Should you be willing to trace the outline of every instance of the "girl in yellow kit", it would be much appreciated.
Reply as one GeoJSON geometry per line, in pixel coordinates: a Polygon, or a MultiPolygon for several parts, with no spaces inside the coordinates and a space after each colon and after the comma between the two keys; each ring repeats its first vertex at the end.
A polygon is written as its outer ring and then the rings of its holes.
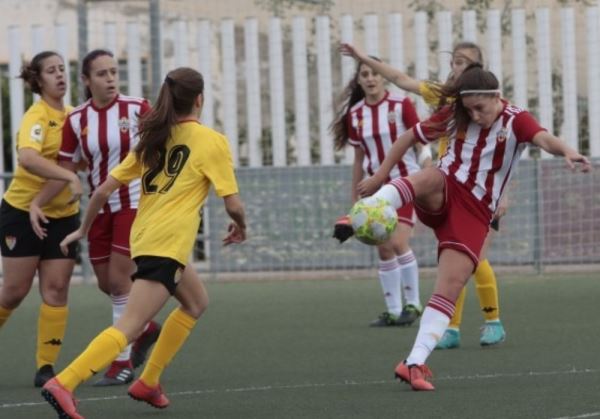
{"type": "Polygon", "coordinates": [[[200,210],[211,186],[224,201],[225,209],[233,221],[229,226],[229,233],[223,240],[224,245],[243,242],[247,236],[243,204],[240,198],[227,139],[222,135],[198,123],[203,101],[203,80],[201,74],[191,68],[177,68],[167,75],[154,108],[140,119],[139,144],[92,195],[81,227],[65,238],[61,244],[63,251],[71,243],[85,237],[96,215],[113,191],[134,179],[142,177],[142,190],[138,210],[131,230],[130,243],[132,256],[137,268],[125,312],[115,325],[106,329],[91,342],[86,350],[43,388],[42,395],[54,407],[61,417],[80,418],[72,393],[77,386],[113,361],[128,343],[136,339],[148,321],[154,317],[172,295],[181,303],[168,317],[142,374],[129,388],[128,393],[134,399],[144,401],[157,408],[165,408],[170,404],[159,383],[160,375],[179,350],[208,304],[207,293],[193,266],[188,263],[200,221],[200,210]]]}
{"type": "Polygon", "coordinates": [[[68,76],[65,72],[63,57],[52,51],[43,51],[36,55],[31,62],[23,67],[21,77],[33,93],[40,95],[41,99],[30,106],[23,118],[18,133],[17,151],[18,162],[13,179],[2,200],[0,208],[0,246],[2,254],[3,276],[4,281],[0,291],[0,329],[30,291],[37,271],[39,278],[39,287],[42,301],[38,319],[35,386],[40,387],[54,375],[53,367],[58,357],[63,342],[68,314],[67,300],[68,290],[76,255],[74,243],[64,254],[60,252],[58,245],[65,236],[79,225],[78,214],[79,210],[78,199],[82,191],[82,186],[76,174],[57,165],[57,157],[61,142],[61,130],[69,109],[63,101],[66,92],[68,76]],[[41,209],[30,206],[34,198],[44,186],[46,179],[55,179],[67,182],[56,196],[41,209]],[[31,212],[43,211],[49,218],[38,236],[30,224],[31,212]]]}
{"type": "MultiPolygon", "coordinates": [[[[483,346],[495,345],[504,341],[506,334],[499,316],[498,288],[495,274],[487,258],[487,250],[494,233],[490,231],[484,243],[475,273],[475,282],[481,308],[485,321],[484,325],[481,330],[480,343],[483,346]]],[[[440,106],[441,91],[439,83],[428,81],[419,81],[396,69],[387,64],[373,59],[349,44],[341,44],[340,53],[350,56],[370,67],[389,81],[402,89],[422,96],[426,103],[435,110],[440,106]]],[[[482,52],[478,45],[470,42],[461,42],[456,45],[452,52],[450,80],[455,79],[471,64],[483,62],[482,52]]],[[[464,287],[456,303],[456,309],[448,328],[437,345],[436,349],[449,349],[458,347],[460,343],[460,327],[466,292],[464,287]]],[[[506,213],[507,203],[506,193],[499,204],[490,227],[497,232],[499,219],[506,213]]],[[[446,152],[448,139],[444,137],[439,140],[438,156],[443,156],[446,152]]]]}

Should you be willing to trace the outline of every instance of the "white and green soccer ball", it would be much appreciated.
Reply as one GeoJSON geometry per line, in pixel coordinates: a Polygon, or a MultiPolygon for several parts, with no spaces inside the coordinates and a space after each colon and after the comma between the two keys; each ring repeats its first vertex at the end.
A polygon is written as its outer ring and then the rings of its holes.
{"type": "Polygon", "coordinates": [[[368,245],[379,245],[388,241],[395,229],[397,224],[397,211],[390,205],[388,201],[382,198],[368,197],[356,202],[352,208],[349,215],[356,239],[368,245]]]}

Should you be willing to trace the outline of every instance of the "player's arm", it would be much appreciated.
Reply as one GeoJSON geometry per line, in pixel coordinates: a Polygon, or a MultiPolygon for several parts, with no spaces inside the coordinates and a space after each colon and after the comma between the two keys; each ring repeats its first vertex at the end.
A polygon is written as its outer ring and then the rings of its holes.
{"type": "Polygon", "coordinates": [[[370,177],[360,182],[357,188],[360,196],[368,196],[372,194],[385,182],[394,166],[400,161],[408,149],[416,144],[417,139],[412,128],[399,136],[390,149],[378,170],[370,177]]]}
{"type": "Polygon", "coordinates": [[[235,243],[242,243],[246,238],[246,224],[244,206],[239,194],[236,193],[223,197],[226,212],[233,221],[228,227],[228,235],[223,240],[223,245],[227,245],[235,243]]]}
{"type": "Polygon", "coordinates": [[[367,65],[387,80],[402,89],[420,95],[419,85],[419,81],[411,77],[388,64],[376,60],[370,57],[350,44],[346,43],[342,43],[339,49],[342,54],[353,58],[367,65]]]}
{"type": "Polygon", "coordinates": [[[591,170],[591,164],[587,157],[585,157],[569,146],[563,141],[546,131],[540,131],[535,134],[531,142],[549,153],[558,156],[563,156],[569,168],[574,171],[576,168],[576,163],[581,163],[581,172],[587,172],[591,170]]]}
{"type": "Polygon", "coordinates": [[[364,160],[365,154],[363,149],[359,147],[354,147],[354,159],[352,171],[352,180],[351,199],[353,203],[357,201],[360,197],[357,188],[359,183],[363,178],[364,174],[362,166],[364,160]]]}

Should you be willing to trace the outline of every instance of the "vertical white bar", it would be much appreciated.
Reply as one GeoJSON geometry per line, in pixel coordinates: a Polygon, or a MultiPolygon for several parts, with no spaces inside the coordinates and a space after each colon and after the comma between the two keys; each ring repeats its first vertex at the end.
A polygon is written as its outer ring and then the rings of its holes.
{"type": "Polygon", "coordinates": [[[477,18],[475,10],[464,10],[462,16],[462,25],[463,37],[461,41],[467,41],[477,43],[477,18]]]}
{"type": "MultiPolygon", "coordinates": [[[[425,80],[429,78],[428,59],[428,51],[427,16],[426,12],[420,12],[415,12],[415,27],[415,77],[419,80],[425,80]]],[[[416,102],[417,106],[417,111],[420,117],[425,117],[429,111],[427,106],[421,97],[418,97],[416,102]]]]}
{"type": "Polygon", "coordinates": [[[41,25],[33,25],[31,29],[31,37],[32,57],[36,55],[37,53],[42,52],[45,48],[46,44],[45,39],[45,28],[41,25]]]}
{"type": "Polygon", "coordinates": [[[502,55],[501,22],[501,14],[499,10],[495,9],[490,9],[487,13],[487,46],[489,69],[497,78],[500,84],[500,88],[502,88],[503,78],[502,55]]]}
{"type": "MultiPolygon", "coordinates": [[[[357,64],[353,58],[342,55],[341,58],[342,86],[343,90],[353,77],[357,64]]],[[[354,23],[351,15],[346,14],[341,16],[340,23],[340,28],[341,32],[340,36],[341,42],[353,44],[353,27],[354,23]]],[[[344,154],[342,162],[348,164],[353,162],[354,156],[353,146],[345,146],[343,152],[344,154]]]]}
{"type": "Polygon", "coordinates": [[[135,97],[142,97],[143,93],[142,84],[141,52],[141,47],[139,26],[137,22],[127,22],[127,68],[128,90],[128,94],[135,97]]]}
{"type": "Polygon", "coordinates": [[[179,20],[175,22],[175,37],[174,41],[175,55],[175,67],[183,67],[189,65],[189,53],[188,42],[187,25],[184,20],[179,20]]]}
{"type": "Polygon", "coordinates": [[[287,165],[287,148],[285,118],[285,103],[284,70],[281,23],[280,19],[276,17],[271,17],[269,27],[269,68],[270,102],[272,138],[273,166],[282,167],[287,165]]]}
{"type": "MultiPolygon", "coordinates": [[[[526,17],[524,9],[513,9],[511,13],[512,41],[513,80],[513,93],[512,102],[519,107],[526,109],[528,108],[527,62],[528,58],[527,53],[526,26],[526,17]]],[[[525,158],[529,156],[529,148],[525,148],[521,157],[525,158]]]]}
{"type": "Polygon", "coordinates": [[[258,27],[258,22],[256,18],[247,18],[245,22],[244,31],[245,62],[246,89],[247,130],[249,167],[259,167],[263,165],[262,158],[262,153],[260,141],[262,132],[260,75],[259,62],[258,27]]]}
{"type": "Polygon", "coordinates": [[[451,71],[450,60],[451,62],[451,54],[453,47],[452,43],[453,39],[452,30],[452,15],[450,11],[439,11],[436,15],[438,30],[438,39],[439,45],[438,56],[439,80],[443,82],[447,79],[451,71]]]}
{"type": "Polygon", "coordinates": [[[221,25],[222,49],[221,53],[222,57],[223,87],[223,121],[224,131],[230,142],[234,164],[237,166],[239,162],[239,146],[238,129],[237,106],[237,85],[235,55],[235,34],[234,21],[229,18],[221,20],[221,25]]]}
{"type": "Polygon", "coordinates": [[[368,14],[363,17],[363,21],[365,37],[365,50],[367,54],[379,57],[379,49],[378,26],[378,19],[377,15],[373,14],[368,14]]]}
{"type": "Polygon", "coordinates": [[[20,70],[22,65],[21,56],[21,39],[20,28],[16,26],[8,26],[8,33],[9,59],[9,92],[11,123],[11,134],[12,142],[11,150],[13,150],[12,156],[13,170],[16,169],[16,151],[17,135],[24,112],[24,88],[22,79],[19,78],[20,70]]]}
{"type": "Polygon", "coordinates": [[[600,116],[600,77],[600,36],[599,23],[600,15],[598,7],[588,7],[586,11],[587,43],[588,69],[588,120],[590,148],[590,156],[595,157],[600,157],[600,116]]]}
{"type": "Polygon", "coordinates": [[[57,52],[63,57],[65,68],[65,74],[67,78],[67,87],[65,95],[64,100],[65,105],[71,105],[71,80],[70,59],[68,37],[68,26],[65,24],[58,24],[55,26],[56,48],[57,52]]]}
{"type": "Polygon", "coordinates": [[[210,21],[202,18],[198,23],[197,39],[198,47],[198,68],[202,75],[204,80],[204,102],[201,116],[201,120],[203,124],[209,127],[214,127],[214,96],[213,89],[212,60],[212,26],[210,21]]]}
{"type": "Polygon", "coordinates": [[[572,8],[561,8],[560,12],[561,28],[562,66],[563,104],[563,111],[564,123],[561,132],[562,137],[574,150],[579,150],[578,131],[577,89],[576,53],[575,22],[574,12],[572,8]]]}
{"type": "MultiPolygon", "coordinates": [[[[404,56],[403,35],[402,31],[403,27],[402,20],[403,18],[401,13],[391,13],[388,17],[389,50],[390,64],[393,67],[403,71],[404,69],[404,56]]],[[[394,85],[390,85],[389,89],[395,93],[404,96],[405,92],[394,85]]]]}
{"type": "MultiPolygon", "coordinates": [[[[4,174],[5,170],[4,163],[4,136],[3,123],[0,123],[0,174],[4,174]]],[[[2,177],[0,180],[0,196],[3,196],[5,191],[4,187],[5,181],[2,177]]],[[[0,100],[0,121],[4,121],[3,113],[2,100],[0,100]]],[[[3,90],[0,84],[0,97],[2,97],[3,90]]],[[[3,77],[2,71],[0,71],[0,81],[3,77]]]]}
{"type": "MultiPolygon", "coordinates": [[[[545,8],[541,8],[535,10],[536,24],[536,39],[538,82],[539,112],[539,120],[542,126],[552,132],[554,132],[553,121],[552,76],[552,69],[550,43],[550,18],[549,9],[545,8]]],[[[551,156],[549,153],[542,151],[542,157],[547,158],[551,156]]]]}
{"type": "Polygon", "coordinates": [[[297,164],[301,166],[311,165],[311,161],[309,127],[308,79],[307,64],[306,31],[306,26],[305,19],[300,16],[293,17],[293,56],[295,116],[297,164]]]}
{"type": "Polygon", "coordinates": [[[104,41],[105,49],[109,50],[114,54],[116,59],[118,59],[117,42],[117,26],[115,22],[105,22],[104,27],[104,41]]]}
{"type": "Polygon", "coordinates": [[[331,165],[335,163],[334,154],[334,150],[332,138],[329,132],[329,127],[333,119],[333,107],[331,56],[330,23],[328,16],[316,16],[316,23],[317,55],[317,65],[319,113],[320,163],[323,165],[331,165]]]}

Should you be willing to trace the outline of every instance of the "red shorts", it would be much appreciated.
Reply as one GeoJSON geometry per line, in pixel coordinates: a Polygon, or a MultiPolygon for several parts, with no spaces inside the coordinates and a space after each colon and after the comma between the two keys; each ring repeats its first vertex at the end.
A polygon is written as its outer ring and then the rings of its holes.
{"type": "Polygon", "coordinates": [[[414,227],[415,219],[414,208],[412,203],[411,203],[397,209],[398,222],[409,225],[410,227],[414,227]]]}
{"type": "Polygon", "coordinates": [[[472,259],[475,268],[479,262],[479,256],[485,239],[488,233],[491,216],[482,206],[469,191],[452,178],[444,174],[445,182],[445,193],[444,202],[441,208],[435,212],[424,210],[415,204],[416,213],[422,223],[433,229],[438,241],[438,257],[443,248],[451,248],[465,254],[472,259]]]}
{"type": "Polygon", "coordinates": [[[123,209],[115,213],[102,213],[97,215],[90,229],[88,236],[90,262],[95,265],[108,262],[111,252],[115,252],[130,257],[130,251],[129,240],[130,232],[136,213],[136,209],[123,209]]]}

